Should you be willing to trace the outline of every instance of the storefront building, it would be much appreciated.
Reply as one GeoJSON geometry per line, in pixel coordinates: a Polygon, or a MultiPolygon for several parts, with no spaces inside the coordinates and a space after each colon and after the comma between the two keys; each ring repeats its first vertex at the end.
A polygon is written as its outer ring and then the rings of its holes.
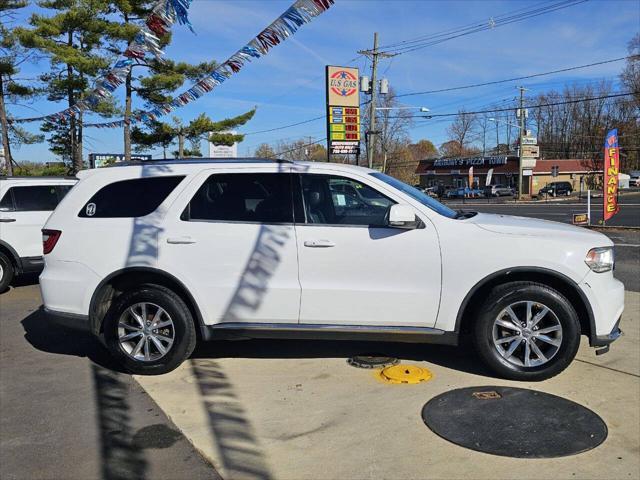
{"type": "MultiPolygon", "coordinates": [[[[470,158],[445,158],[424,160],[419,163],[416,172],[420,178],[420,186],[427,187],[441,185],[455,187],[469,187],[469,170],[473,167],[473,188],[483,188],[486,184],[487,176],[491,170],[490,185],[503,185],[515,188],[518,186],[519,158],[515,156],[483,156],[470,158]]],[[[593,189],[600,185],[602,181],[602,168],[594,169],[592,160],[570,159],[546,159],[536,161],[536,166],[523,168],[524,177],[523,190],[524,195],[536,195],[540,189],[551,182],[566,181],[571,183],[574,191],[593,189]],[[557,176],[553,176],[553,167],[557,167],[557,176]]]]}

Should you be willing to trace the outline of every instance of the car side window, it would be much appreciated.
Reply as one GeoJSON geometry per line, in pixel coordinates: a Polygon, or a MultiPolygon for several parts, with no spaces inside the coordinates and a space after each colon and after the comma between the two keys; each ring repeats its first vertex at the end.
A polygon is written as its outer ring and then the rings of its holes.
{"type": "Polygon", "coordinates": [[[9,191],[13,194],[13,198],[16,211],[53,211],[59,202],[56,187],[55,185],[40,185],[38,186],[23,186],[11,187],[9,191]]]}
{"type": "Polygon", "coordinates": [[[148,215],[158,208],[158,207],[185,177],[183,176],[158,176],[119,181],[106,185],[94,194],[79,212],[78,216],[86,218],[133,218],[148,215]]]}
{"type": "Polygon", "coordinates": [[[291,174],[287,173],[230,173],[228,174],[213,174],[203,183],[189,203],[181,216],[182,221],[217,221],[263,223],[293,223],[293,216],[291,174]]]}
{"type": "Polygon", "coordinates": [[[390,206],[396,203],[373,188],[356,180],[345,177],[320,174],[301,174],[302,194],[306,223],[311,224],[380,227],[384,227],[386,214],[390,206]]]}
{"type": "Polygon", "coordinates": [[[0,211],[13,211],[14,209],[13,199],[11,189],[8,189],[4,194],[1,200],[0,201],[0,211]]]}

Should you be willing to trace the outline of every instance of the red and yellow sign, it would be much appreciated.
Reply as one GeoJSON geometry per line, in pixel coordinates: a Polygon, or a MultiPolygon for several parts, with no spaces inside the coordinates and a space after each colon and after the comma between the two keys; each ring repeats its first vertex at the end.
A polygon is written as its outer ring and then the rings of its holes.
{"type": "Polygon", "coordinates": [[[618,181],[620,164],[619,159],[619,151],[617,129],[612,129],[606,136],[604,148],[604,204],[603,219],[606,221],[613,217],[619,211],[618,198],[618,191],[619,185],[618,181]]]}

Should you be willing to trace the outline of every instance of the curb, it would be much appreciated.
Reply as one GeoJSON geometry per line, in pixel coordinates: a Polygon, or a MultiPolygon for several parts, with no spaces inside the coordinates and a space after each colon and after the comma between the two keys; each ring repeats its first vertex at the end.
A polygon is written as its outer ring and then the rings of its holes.
{"type": "Polygon", "coordinates": [[[640,231],[640,227],[628,226],[612,226],[592,225],[584,225],[585,228],[596,230],[613,231],[617,230],[626,231],[640,231]]]}

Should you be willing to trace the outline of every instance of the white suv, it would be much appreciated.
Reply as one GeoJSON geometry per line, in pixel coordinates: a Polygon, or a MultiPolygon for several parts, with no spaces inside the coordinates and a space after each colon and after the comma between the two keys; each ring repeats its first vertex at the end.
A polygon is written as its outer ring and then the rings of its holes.
{"type": "Polygon", "coordinates": [[[231,159],[210,160],[154,161],[79,172],[80,182],[53,213],[44,229],[45,269],[39,280],[46,310],[59,319],[84,326],[103,339],[113,355],[135,374],[160,374],[174,369],[191,354],[197,340],[232,337],[334,338],[456,344],[461,335],[470,334],[483,360],[504,378],[540,381],[561,372],[575,357],[581,333],[603,352],[621,334],[618,326],[623,309],[624,287],[613,276],[613,243],[604,235],[569,225],[525,218],[453,211],[418,190],[377,171],[340,164],[231,159]]]}
{"type": "Polygon", "coordinates": [[[33,272],[40,272],[44,264],[42,256],[41,229],[51,213],[77,180],[69,178],[43,177],[10,177],[0,176],[0,293],[6,290],[15,275],[33,272]]]}

